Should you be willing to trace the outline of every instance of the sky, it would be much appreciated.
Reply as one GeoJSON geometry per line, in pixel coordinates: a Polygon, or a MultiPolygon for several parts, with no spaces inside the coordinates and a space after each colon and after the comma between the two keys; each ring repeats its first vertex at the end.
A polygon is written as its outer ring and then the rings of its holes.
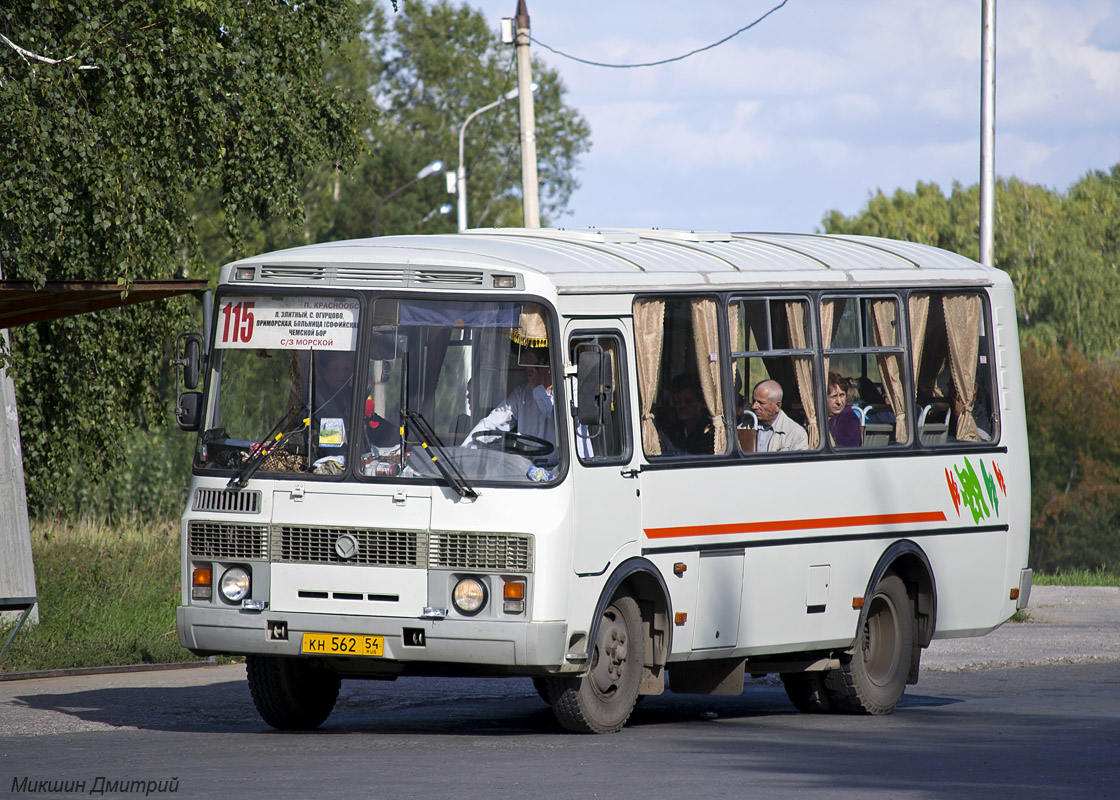
{"type": "MultiPolygon", "coordinates": [[[[955,181],[966,186],[979,183],[981,0],[789,0],[762,22],[716,48],[667,65],[637,69],[610,69],[579,64],[533,44],[532,54],[558,71],[569,90],[565,100],[585,117],[591,128],[592,149],[582,156],[568,215],[551,223],[563,227],[656,227],[732,231],[817,232],[829,210],[856,215],[875,192],[913,191],[917,182],[934,182],[947,194],[955,181]]],[[[997,4],[995,171],[1000,178],[1014,177],[1064,192],[1090,170],[1106,170],[1120,161],[1120,0],[1019,0],[997,4]]],[[[774,8],[782,0],[527,0],[534,40],[588,60],[625,64],[671,58],[720,40],[774,8]]],[[[498,28],[500,18],[514,15],[516,0],[467,0],[498,28]]]]}

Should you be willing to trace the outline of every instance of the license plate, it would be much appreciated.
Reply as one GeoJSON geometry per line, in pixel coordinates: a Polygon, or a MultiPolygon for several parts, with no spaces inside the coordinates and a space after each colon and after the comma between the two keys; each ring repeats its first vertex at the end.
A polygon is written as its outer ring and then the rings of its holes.
{"type": "Polygon", "coordinates": [[[353,656],[373,656],[380,657],[384,655],[384,636],[341,634],[304,633],[302,639],[302,653],[309,654],[353,656]]]}

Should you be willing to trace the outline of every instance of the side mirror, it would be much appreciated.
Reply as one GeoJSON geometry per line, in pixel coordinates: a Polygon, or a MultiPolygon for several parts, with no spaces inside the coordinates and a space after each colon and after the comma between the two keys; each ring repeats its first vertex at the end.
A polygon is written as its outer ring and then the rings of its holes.
{"type": "Polygon", "coordinates": [[[188,390],[195,390],[199,385],[202,356],[202,337],[197,333],[181,334],[177,340],[177,357],[171,361],[171,365],[182,367],[182,380],[188,390]]]}
{"type": "Polygon", "coordinates": [[[185,431],[198,431],[201,423],[202,399],[202,393],[197,391],[189,391],[180,394],[175,412],[177,422],[180,428],[185,431]]]}
{"type": "Polygon", "coordinates": [[[579,423],[591,426],[601,426],[611,406],[613,394],[613,366],[611,354],[596,346],[579,352],[577,363],[577,419],[579,423]]]}

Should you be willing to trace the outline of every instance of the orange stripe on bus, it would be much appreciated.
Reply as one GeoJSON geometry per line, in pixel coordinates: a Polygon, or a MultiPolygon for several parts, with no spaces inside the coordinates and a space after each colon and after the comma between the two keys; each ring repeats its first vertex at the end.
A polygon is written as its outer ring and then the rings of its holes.
{"type": "Polygon", "coordinates": [[[780,520],[761,522],[749,522],[715,525],[669,527],[644,529],[645,535],[651,539],[700,536],[774,532],[798,530],[839,528],[865,526],[937,522],[946,522],[945,514],[941,511],[893,514],[884,514],[793,520],[780,520]]]}

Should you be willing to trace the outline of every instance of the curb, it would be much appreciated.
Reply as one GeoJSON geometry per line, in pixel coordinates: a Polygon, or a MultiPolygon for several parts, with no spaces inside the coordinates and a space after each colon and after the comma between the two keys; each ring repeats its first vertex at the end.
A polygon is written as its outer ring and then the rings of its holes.
{"type": "Polygon", "coordinates": [[[113,666],[69,668],[5,673],[0,671],[0,682],[9,681],[84,676],[93,675],[123,673],[134,673],[154,671],[163,671],[220,666],[216,660],[204,660],[206,661],[169,663],[161,664],[144,664],[113,666]]]}

